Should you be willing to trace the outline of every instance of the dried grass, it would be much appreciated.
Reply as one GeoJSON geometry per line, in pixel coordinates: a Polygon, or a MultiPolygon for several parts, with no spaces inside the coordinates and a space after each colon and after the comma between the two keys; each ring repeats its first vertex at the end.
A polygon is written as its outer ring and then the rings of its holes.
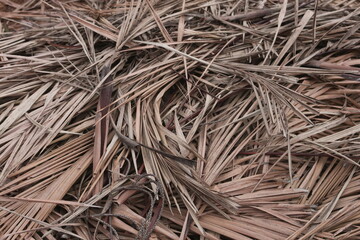
{"type": "Polygon", "coordinates": [[[357,0],[284,0],[208,1],[204,0],[54,1],[0,1],[0,239],[198,239],[292,239],[356,239],[360,237],[359,161],[360,157],[360,58],[360,6],[357,0]]]}

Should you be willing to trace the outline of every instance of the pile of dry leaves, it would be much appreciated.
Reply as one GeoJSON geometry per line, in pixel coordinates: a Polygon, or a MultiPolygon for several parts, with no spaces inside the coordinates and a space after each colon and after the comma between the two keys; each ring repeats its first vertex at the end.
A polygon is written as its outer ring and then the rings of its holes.
{"type": "Polygon", "coordinates": [[[357,0],[106,0],[32,0],[22,1],[0,0],[0,239],[211,239],[354,239],[360,237],[360,31],[360,4],[357,0]]]}

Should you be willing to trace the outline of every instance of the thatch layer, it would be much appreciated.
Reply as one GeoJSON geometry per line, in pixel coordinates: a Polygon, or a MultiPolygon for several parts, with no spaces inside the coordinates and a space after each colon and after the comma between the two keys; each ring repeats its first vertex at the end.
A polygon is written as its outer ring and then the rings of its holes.
{"type": "Polygon", "coordinates": [[[200,236],[207,239],[348,239],[360,237],[359,223],[360,211],[359,187],[360,91],[360,5],[358,1],[324,0],[245,0],[199,0],[57,1],[16,1],[0,0],[0,239],[196,239],[200,236]]]}

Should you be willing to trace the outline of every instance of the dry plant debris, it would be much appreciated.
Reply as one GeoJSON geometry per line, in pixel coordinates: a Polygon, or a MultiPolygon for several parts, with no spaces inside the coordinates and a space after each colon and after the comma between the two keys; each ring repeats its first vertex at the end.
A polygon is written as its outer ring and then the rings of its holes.
{"type": "Polygon", "coordinates": [[[0,0],[0,239],[262,239],[358,239],[360,235],[360,147],[360,4],[358,0],[119,0],[100,1],[34,0],[22,1],[0,0]]]}

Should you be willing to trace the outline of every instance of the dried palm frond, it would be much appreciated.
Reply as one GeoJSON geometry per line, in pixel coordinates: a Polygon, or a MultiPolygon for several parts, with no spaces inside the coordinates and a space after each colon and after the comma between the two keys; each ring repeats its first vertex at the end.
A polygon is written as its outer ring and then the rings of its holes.
{"type": "Polygon", "coordinates": [[[194,239],[200,237],[208,239],[350,239],[359,237],[359,206],[360,82],[359,35],[360,6],[358,1],[328,0],[267,1],[175,0],[65,1],[20,1],[0,0],[0,239],[194,239]]]}

